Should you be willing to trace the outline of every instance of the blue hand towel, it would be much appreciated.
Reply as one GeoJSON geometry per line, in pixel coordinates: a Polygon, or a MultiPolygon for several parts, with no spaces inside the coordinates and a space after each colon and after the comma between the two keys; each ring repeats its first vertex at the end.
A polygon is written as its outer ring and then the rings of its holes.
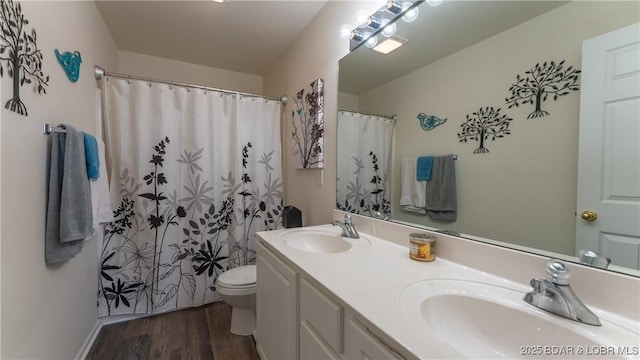
{"type": "Polygon", "coordinates": [[[88,178],[94,181],[98,179],[100,175],[99,171],[99,167],[100,163],[98,153],[99,155],[97,141],[95,137],[89,134],[83,132],[86,163],[88,178]]]}
{"type": "Polygon", "coordinates": [[[431,175],[434,157],[432,156],[421,156],[417,158],[416,181],[428,181],[431,179],[431,175]]]}

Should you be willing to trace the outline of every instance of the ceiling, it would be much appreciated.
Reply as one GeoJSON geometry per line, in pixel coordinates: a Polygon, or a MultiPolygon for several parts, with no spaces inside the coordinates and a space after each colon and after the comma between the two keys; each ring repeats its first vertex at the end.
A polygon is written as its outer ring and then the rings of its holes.
{"type": "Polygon", "coordinates": [[[552,0],[548,1],[490,1],[464,0],[446,1],[436,7],[431,7],[425,3],[419,5],[420,13],[416,21],[411,23],[398,22],[397,35],[409,40],[402,47],[385,56],[362,46],[340,61],[339,91],[354,95],[359,95],[371,89],[386,83],[400,76],[427,65],[551,10],[567,3],[567,1],[552,0]]]}
{"type": "Polygon", "coordinates": [[[327,0],[283,1],[257,1],[235,0],[219,3],[210,0],[156,1],[119,1],[95,0],[97,6],[119,49],[196,64],[257,75],[264,75],[269,68],[294,41],[325,4],[327,0]]]}

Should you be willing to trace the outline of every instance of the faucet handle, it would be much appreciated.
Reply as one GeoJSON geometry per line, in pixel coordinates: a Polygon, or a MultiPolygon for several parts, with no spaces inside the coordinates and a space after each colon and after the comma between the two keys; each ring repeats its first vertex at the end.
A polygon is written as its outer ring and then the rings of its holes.
{"type": "Polygon", "coordinates": [[[344,219],[344,223],[346,224],[350,224],[352,223],[351,216],[350,214],[345,214],[344,219]]]}
{"type": "Polygon", "coordinates": [[[548,280],[558,285],[569,285],[570,276],[570,272],[568,267],[561,261],[557,259],[550,259],[545,262],[545,264],[548,280]]]}

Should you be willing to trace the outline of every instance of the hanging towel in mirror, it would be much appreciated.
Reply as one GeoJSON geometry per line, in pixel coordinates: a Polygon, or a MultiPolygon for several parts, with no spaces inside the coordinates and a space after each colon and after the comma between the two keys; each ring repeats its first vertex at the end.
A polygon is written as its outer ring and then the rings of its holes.
{"type": "Polygon", "coordinates": [[[433,165],[432,169],[431,180],[426,182],[426,204],[427,214],[432,220],[453,221],[457,220],[457,205],[454,160],[454,155],[447,155],[434,157],[433,165]]]}
{"type": "Polygon", "coordinates": [[[422,215],[426,214],[425,203],[425,193],[426,187],[425,182],[419,181],[416,180],[416,168],[417,158],[404,158],[402,161],[402,173],[401,171],[402,190],[400,204],[403,210],[417,213],[422,215]]]}
{"type": "Polygon", "coordinates": [[[416,176],[416,180],[421,181],[426,181],[430,180],[431,176],[434,157],[432,156],[421,156],[417,158],[416,176]]]}

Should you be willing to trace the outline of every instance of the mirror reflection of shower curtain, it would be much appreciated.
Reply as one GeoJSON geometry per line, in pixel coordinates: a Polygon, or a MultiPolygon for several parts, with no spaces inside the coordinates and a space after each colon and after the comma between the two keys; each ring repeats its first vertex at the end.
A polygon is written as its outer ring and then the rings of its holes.
{"type": "Polygon", "coordinates": [[[339,111],[338,118],[337,174],[336,207],[341,210],[353,213],[377,217],[391,217],[390,191],[392,144],[395,120],[386,117],[362,114],[348,111],[339,111]]]}

